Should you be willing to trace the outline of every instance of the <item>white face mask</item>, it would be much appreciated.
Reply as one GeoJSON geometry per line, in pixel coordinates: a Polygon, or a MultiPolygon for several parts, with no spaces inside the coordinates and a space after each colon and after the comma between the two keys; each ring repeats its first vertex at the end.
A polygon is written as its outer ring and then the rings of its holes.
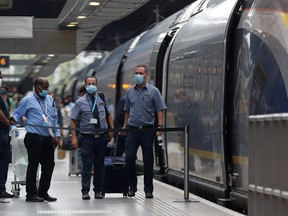
{"type": "Polygon", "coordinates": [[[0,88],[2,85],[2,78],[0,78],[0,88]]]}

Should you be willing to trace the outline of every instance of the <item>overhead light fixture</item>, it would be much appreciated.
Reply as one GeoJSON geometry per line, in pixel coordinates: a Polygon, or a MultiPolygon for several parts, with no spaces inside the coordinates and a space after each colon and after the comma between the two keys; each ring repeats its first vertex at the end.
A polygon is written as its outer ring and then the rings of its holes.
{"type": "Polygon", "coordinates": [[[95,6],[95,7],[100,5],[100,3],[95,1],[96,2],[90,2],[89,5],[91,6],[95,6]]]}
{"type": "Polygon", "coordinates": [[[78,22],[71,22],[66,26],[69,27],[75,27],[80,23],[78,22]]]}
{"type": "Polygon", "coordinates": [[[85,15],[81,15],[76,18],[78,19],[85,19],[87,17],[85,15]]]}
{"type": "Polygon", "coordinates": [[[76,27],[76,25],[74,24],[68,24],[67,27],[76,27]]]}

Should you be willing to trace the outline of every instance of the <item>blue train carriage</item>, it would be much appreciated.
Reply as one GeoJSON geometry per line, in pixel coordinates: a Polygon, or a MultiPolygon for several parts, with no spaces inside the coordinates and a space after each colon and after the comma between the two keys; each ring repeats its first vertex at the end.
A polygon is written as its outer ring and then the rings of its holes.
{"type": "MultiPolygon", "coordinates": [[[[170,53],[166,72],[167,82],[166,95],[168,107],[167,114],[167,126],[172,127],[177,127],[190,124],[189,155],[190,191],[202,196],[215,202],[218,202],[218,198],[225,198],[229,197],[229,181],[227,173],[228,160],[226,162],[226,154],[228,154],[225,139],[225,115],[224,111],[225,97],[225,77],[227,69],[227,45],[233,32],[233,26],[237,21],[240,4],[234,0],[227,1],[205,1],[198,10],[179,31],[169,51],[170,53]]],[[[179,184],[183,177],[178,173],[183,173],[184,155],[184,144],[185,138],[183,133],[172,133],[167,135],[167,149],[169,169],[168,182],[179,184]]]]}
{"type": "Polygon", "coordinates": [[[228,99],[230,103],[227,111],[229,120],[228,129],[228,144],[231,151],[233,172],[231,173],[232,181],[232,187],[231,198],[237,198],[241,192],[247,195],[248,189],[248,152],[249,138],[248,115],[255,115],[288,112],[287,87],[287,76],[288,58],[287,54],[288,38],[288,18],[287,14],[288,8],[288,2],[283,0],[270,1],[268,0],[258,0],[256,1],[247,1],[237,28],[235,31],[235,36],[232,42],[235,51],[230,65],[232,72],[230,72],[228,87],[231,91],[228,99]]]}
{"type": "MultiPolygon", "coordinates": [[[[187,123],[191,126],[189,155],[190,157],[191,191],[215,201],[219,198],[230,198],[235,208],[247,208],[248,172],[248,146],[249,142],[248,131],[248,116],[267,113],[287,112],[287,98],[285,84],[285,68],[287,71],[287,4],[282,1],[273,1],[263,0],[242,2],[230,1],[219,1],[215,4],[207,2],[207,6],[202,12],[191,17],[188,23],[182,27],[176,37],[171,49],[167,73],[168,81],[167,95],[168,111],[167,126],[180,126],[187,123]],[[175,93],[179,89],[184,92],[189,99],[187,103],[175,102],[175,93]]],[[[167,144],[168,162],[171,175],[167,175],[172,183],[179,176],[177,171],[181,172],[183,165],[183,137],[179,136],[175,143],[175,137],[167,135],[167,144]]]]}

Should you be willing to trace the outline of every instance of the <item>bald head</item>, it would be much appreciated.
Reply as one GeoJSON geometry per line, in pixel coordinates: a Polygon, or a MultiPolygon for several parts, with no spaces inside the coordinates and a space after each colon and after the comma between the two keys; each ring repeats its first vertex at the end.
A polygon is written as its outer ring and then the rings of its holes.
{"type": "Polygon", "coordinates": [[[44,90],[49,90],[49,82],[46,78],[42,77],[39,77],[35,79],[34,84],[35,93],[38,95],[40,95],[40,93],[44,90]]]}

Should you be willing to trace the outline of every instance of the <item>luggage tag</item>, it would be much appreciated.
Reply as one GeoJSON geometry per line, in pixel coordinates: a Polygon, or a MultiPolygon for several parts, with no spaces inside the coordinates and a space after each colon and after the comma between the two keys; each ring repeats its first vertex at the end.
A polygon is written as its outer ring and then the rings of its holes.
{"type": "Polygon", "coordinates": [[[98,122],[96,118],[91,118],[90,120],[90,124],[97,124],[98,122]]]}

